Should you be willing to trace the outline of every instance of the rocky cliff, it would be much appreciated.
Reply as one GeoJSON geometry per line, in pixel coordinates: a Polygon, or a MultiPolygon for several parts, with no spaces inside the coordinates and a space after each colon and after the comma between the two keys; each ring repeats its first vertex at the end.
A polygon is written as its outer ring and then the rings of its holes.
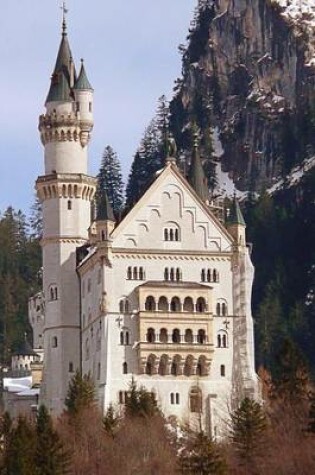
{"type": "Polygon", "coordinates": [[[223,171],[227,172],[239,190],[260,190],[270,186],[282,176],[286,175],[291,168],[314,154],[315,144],[315,53],[313,31],[315,27],[315,0],[200,0],[189,33],[187,46],[181,45],[180,49],[183,55],[183,77],[177,80],[174,97],[171,103],[171,127],[179,146],[185,155],[190,145],[189,122],[196,121],[202,132],[202,143],[205,159],[211,155],[211,141],[220,139],[222,151],[219,161],[223,171]]]}

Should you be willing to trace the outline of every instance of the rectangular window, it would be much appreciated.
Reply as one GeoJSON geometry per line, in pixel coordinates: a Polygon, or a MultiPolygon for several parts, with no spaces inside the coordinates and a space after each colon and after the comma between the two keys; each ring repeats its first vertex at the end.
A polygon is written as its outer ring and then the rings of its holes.
{"type": "Polygon", "coordinates": [[[176,393],[176,403],[177,405],[180,404],[180,394],[178,393],[176,393]]]}
{"type": "Polygon", "coordinates": [[[79,112],[80,110],[80,103],[78,102],[76,102],[76,111],[79,112]]]}
{"type": "Polygon", "coordinates": [[[89,111],[91,114],[92,110],[92,102],[89,102],[89,111]]]}

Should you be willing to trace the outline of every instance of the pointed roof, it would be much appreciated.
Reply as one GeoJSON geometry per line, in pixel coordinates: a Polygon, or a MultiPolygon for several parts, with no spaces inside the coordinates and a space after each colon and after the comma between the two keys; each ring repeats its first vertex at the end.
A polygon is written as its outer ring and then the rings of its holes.
{"type": "Polygon", "coordinates": [[[209,192],[207,179],[202,165],[199,150],[197,138],[196,136],[195,138],[192,157],[191,164],[189,172],[189,179],[188,177],[189,182],[194,189],[198,195],[204,202],[208,200],[209,196],[209,192]]]}
{"type": "Polygon", "coordinates": [[[86,70],[85,72],[84,62],[82,58],[81,60],[81,69],[77,81],[75,82],[74,89],[79,90],[92,90],[93,92],[93,89],[87,77],[86,70]]]}
{"type": "Polygon", "coordinates": [[[115,222],[115,219],[112,207],[109,201],[107,194],[105,190],[101,190],[98,205],[96,221],[106,221],[106,220],[115,222]]]}
{"type": "Polygon", "coordinates": [[[247,226],[246,225],[242,212],[240,208],[239,203],[236,197],[236,195],[234,195],[232,203],[229,214],[227,218],[227,224],[229,225],[238,224],[243,226],[247,226]]]}
{"type": "MultiPolygon", "coordinates": [[[[75,68],[72,59],[72,55],[67,34],[66,23],[63,19],[62,33],[62,37],[58,52],[55,67],[51,79],[51,83],[49,91],[46,102],[70,100],[71,88],[70,82],[71,74],[71,67],[75,68]]],[[[74,77],[75,75],[75,69],[74,71],[74,77]]]]}
{"type": "Polygon", "coordinates": [[[26,333],[24,339],[24,340],[13,354],[13,355],[28,356],[38,356],[36,352],[35,352],[27,339],[26,333]]]}

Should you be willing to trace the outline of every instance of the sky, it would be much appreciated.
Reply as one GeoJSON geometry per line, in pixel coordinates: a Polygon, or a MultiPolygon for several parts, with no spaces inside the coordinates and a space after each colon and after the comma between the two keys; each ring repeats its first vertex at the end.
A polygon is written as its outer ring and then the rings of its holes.
{"type": "MultiPolygon", "coordinates": [[[[133,156],[145,129],[155,112],[158,98],[164,93],[170,99],[175,79],[181,75],[181,59],[177,48],[180,43],[184,44],[197,0],[67,0],[67,7],[69,11],[67,15],[68,35],[75,62],[78,70],[80,58],[84,58],[88,77],[95,91],[94,100],[94,127],[89,154],[89,171],[93,176],[97,173],[104,147],[108,144],[116,150],[121,161],[125,180],[128,175],[133,156]]],[[[44,105],[61,37],[61,2],[57,0],[2,0],[0,22],[0,55],[1,59],[0,90],[2,94],[0,120],[0,213],[9,205],[28,214],[34,199],[34,184],[38,175],[43,174],[44,158],[38,131],[38,117],[44,110],[44,105]]]]}

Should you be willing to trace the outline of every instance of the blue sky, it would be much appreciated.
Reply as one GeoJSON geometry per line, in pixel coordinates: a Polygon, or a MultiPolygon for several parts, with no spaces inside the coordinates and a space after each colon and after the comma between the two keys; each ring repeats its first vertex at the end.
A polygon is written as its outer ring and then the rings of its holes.
{"type": "MultiPolygon", "coordinates": [[[[154,114],[158,97],[165,93],[170,99],[174,81],[181,73],[181,63],[177,46],[184,42],[197,0],[91,0],[86,2],[82,0],[67,0],[69,11],[67,16],[69,40],[77,67],[82,56],[85,60],[88,76],[95,90],[94,106],[95,114],[95,123],[90,150],[90,174],[97,174],[103,149],[108,143],[118,152],[126,178],[132,158],[146,126],[154,114]]],[[[43,150],[37,129],[38,117],[44,110],[44,103],[60,40],[61,13],[59,0],[1,0],[0,41],[1,62],[0,89],[2,93],[0,120],[0,175],[1,179],[0,208],[1,212],[10,204],[28,213],[34,198],[34,183],[37,176],[43,173],[43,150]]]]}

